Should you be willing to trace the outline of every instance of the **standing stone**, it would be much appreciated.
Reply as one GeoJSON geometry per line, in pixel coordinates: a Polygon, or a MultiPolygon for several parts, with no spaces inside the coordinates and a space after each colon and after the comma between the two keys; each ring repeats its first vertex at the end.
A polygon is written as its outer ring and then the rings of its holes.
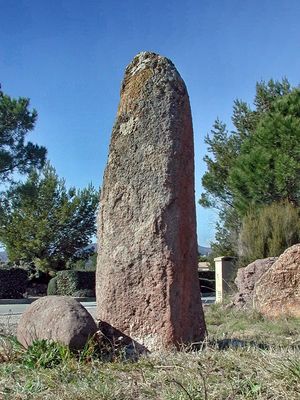
{"type": "Polygon", "coordinates": [[[185,84],[171,61],[154,53],[144,52],[136,56],[126,70],[121,90],[121,97],[116,122],[113,129],[108,162],[104,176],[98,220],[98,238],[99,248],[96,283],[97,308],[98,318],[123,332],[151,350],[161,347],[172,347],[199,341],[204,338],[205,328],[197,270],[197,247],[194,190],[194,155],[192,122],[189,100],[185,84]]]}

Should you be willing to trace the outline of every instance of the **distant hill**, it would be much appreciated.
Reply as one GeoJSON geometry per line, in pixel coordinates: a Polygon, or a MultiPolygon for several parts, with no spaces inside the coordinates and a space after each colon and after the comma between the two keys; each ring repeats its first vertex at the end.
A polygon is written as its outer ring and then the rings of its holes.
{"type": "Polygon", "coordinates": [[[211,252],[211,248],[207,247],[201,246],[198,245],[198,251],[200,255],[204,256],[208,256],[211,252]]]}

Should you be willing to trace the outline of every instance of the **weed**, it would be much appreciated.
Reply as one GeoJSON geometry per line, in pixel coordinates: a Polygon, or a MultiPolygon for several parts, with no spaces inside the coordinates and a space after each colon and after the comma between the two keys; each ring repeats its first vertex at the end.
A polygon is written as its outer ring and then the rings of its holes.
{"type": "Polygon", "coordinates": [[[291,373],[294,378],[300,382],[300,360],[289,360],[289,365],[288,363],[287,368],[291,373]]]}
{"type": "Polygon", "coordinates": [[[34,341],[28,348],[26,352],[24,353],[22,362],[25,367],[29,368],[53,368],[62,363],[68,361],[71,357],[71,353],[68,347],[58,343],[43,339],[34,341]]]}
{"type": "Polygon", "coordinates": [[[22,347],[19,343],[14,336],[8,336],[0,335],[0,363],[3,362],[9,362],[16,361],[19,357],[22,351],[22,347]]]}

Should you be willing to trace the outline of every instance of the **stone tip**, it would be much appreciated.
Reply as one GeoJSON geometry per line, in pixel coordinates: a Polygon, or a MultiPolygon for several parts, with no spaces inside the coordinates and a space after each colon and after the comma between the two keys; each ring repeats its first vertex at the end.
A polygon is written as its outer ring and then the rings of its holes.
{"type": "Polygon", "coordinates": [[[142,51],[138,53],[134,58],[138,57],[141,58],[159,57],[162,57],[159,54],[151,51],[142,51]]]}
{"type": "Polygon", "coordinates": [[[145,70],[152,71],[155,75],[159,74],[165,77],[171,77],[172,80],[176,80],[183,81],[179,73],[174,65],[171,60],[166,57],[160,55],[156,53],[148,51],[142,51],[136,55],[127,67],[125,72],[124,81],[123,79],[122,90],[128,82],[133,77],[139,73],[145,70]]]}
{"type": "Polygon", "coordinates": [[[157,53],[149,51],[141,51],[135,56],[134,57],[132,61],[133,63],[136,59],[137,62],[143,62],[147,60],[152,60],[156,58],[156,59],[161,58],[167,58],[163,56],[162,56],[157,53]]]}

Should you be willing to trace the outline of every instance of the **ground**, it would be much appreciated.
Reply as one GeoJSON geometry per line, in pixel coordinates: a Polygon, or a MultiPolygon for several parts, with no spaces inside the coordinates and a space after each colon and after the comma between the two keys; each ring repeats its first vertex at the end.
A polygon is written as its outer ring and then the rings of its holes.
{"type": "Polygon", "coordinates": [[[180,352],[155,353],[142,357],[135,362],[122,359],[122,352],[112,355],[111,361],[106,361],[97,356],[93,345],[88,346],[80,355],[74,356],[62,347],[52,347],[42,343],[26,352],[11,338],[2,335],[0,355],[0,399],[67,400],[120,400],[151,399],[182,400],[180,399],[207,400],[284,399],[295,400],[300,398],[300,320],[294,319],[266,320],[258,313],[237,311],[219,306],[206,306],[205,311],[209,337],[199,350],[184,349],[180,352]]]}

